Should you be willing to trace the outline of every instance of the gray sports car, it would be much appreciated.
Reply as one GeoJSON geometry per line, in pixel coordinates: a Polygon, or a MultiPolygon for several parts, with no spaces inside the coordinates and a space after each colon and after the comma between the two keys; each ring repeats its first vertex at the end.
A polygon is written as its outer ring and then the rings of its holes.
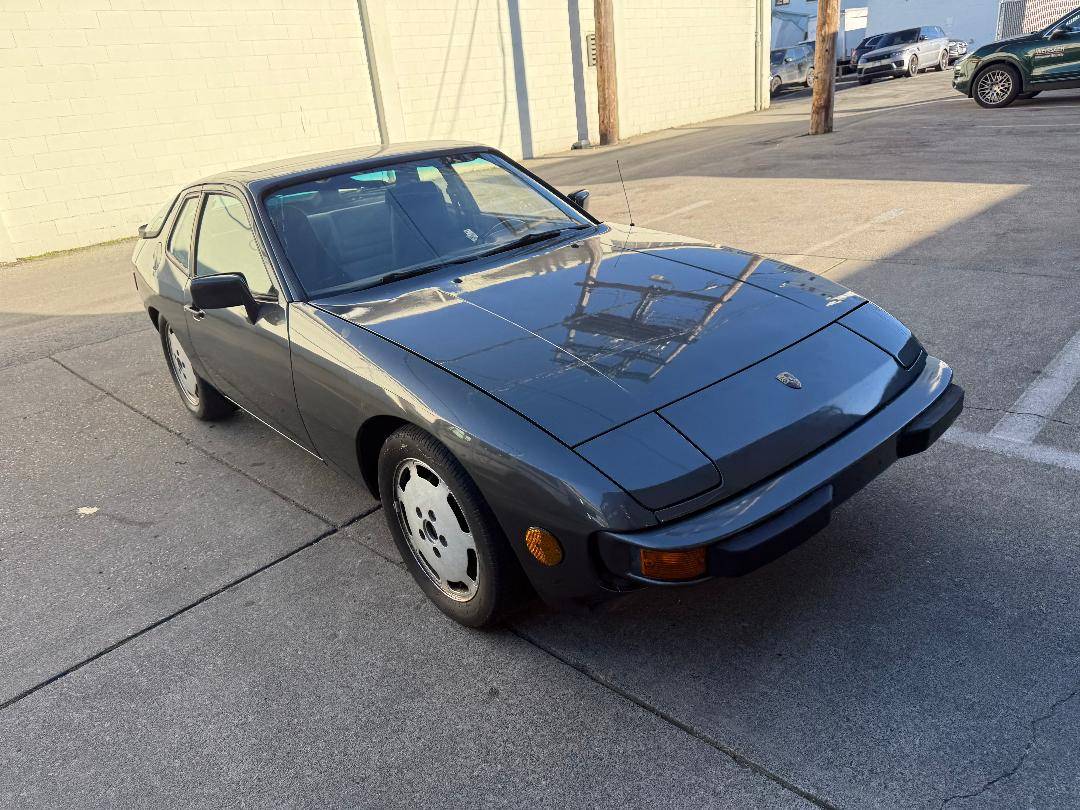
{"type": "Polygon", "coordinates": [[[870,302],[833,282],[760,256],[639,228],[602,223],[587,212],[587,191],[564,195],[499,152],[476,144],[436,143],[325,154],[223,173],[186,187],[153,221],[142,227],[133,258],[136,284],[156,328],[181,402],[198,419],[221,419],[240,407],[380,497],[392,534],[417,583],[443,611],[466,625],[486,626],[533,592],[554,604],[588,603],[644,585],[685,584],[743,574],[783,554],[827,525],[831,510],[897,459],[927,449],[959,414],[964,398],[947,365],[926,353],[907,328],[870,302]]]}

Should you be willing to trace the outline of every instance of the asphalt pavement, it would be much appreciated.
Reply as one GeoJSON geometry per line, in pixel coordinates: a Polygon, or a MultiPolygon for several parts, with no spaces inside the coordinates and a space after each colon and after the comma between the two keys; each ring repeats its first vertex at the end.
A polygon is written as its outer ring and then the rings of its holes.
{"type": "Polygon", "coordinates": [[[454,625],[428,603],[405,572],[372,498],[246,415],[209,426],[189,419],[169,382],[158,341],[133,287],[126,242],[0,268],[0,639],[0,806],[121,805],[597,806],[1076,807],[1080,793],[1080,343],[1080,188],[1072,181],[1073,145],[1080,134],[1080,93],[1053,94],[990,112],[952,93],[946,75],[930,75],[841,90],[835,135],[807,138],[808,94],[786,93],[767,111],[530,162],[531,168],[564,190],[589,187],[595,213],[614,222],[629,219],[615,161],[621,164],[635,223],[779,257],[825,274],[870,297],[909,323],[930,351],[953,364],[969,403],[956,429],[927,453],[900,462],[836,512],[824,533],[750,577],[679,590],[642,591],[587,613],[557,613],[536,605],[502,630],[481,634],[454,625]]]}

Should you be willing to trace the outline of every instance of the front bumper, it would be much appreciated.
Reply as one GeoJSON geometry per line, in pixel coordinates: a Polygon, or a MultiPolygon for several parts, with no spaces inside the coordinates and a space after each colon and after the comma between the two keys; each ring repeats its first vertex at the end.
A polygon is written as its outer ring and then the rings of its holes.
{"type": "Polygon", "coordinates": [[[953,89],[967,96],[971,96],[971,85],[976,66],[976,62],[969,57],[963,59],[956,64],[954,68],[952,83],[953,89]]]}
{"type": "Polygon", "coordinates": [[[858,77],[865,78],[880,77],[905,74],[907,67],[906,61],[902,60],[885,60],[874,62],[861,62],[858,66],[858,77]]]}
{"type": "Polygon", "coordinates": [[[952,383],[952,370],[937,358],[928,358],[926,367],[916,382],[873,416],[826,447],[769,480],[721,504],[686,518],[640,532],[600,532],[596,537],[596,549],[603,566],[616,578],[648,584],[690,584],[718,576],[741,576],[780,557],[826,527],[833,509],[858,491],[899,458],[926,450],[955,420],[963,408],[964,389],[952,383]],[[706,576],[677,582],[652,579],[641,574],[640,550],[682,551],[706,548],[706,576]]]}

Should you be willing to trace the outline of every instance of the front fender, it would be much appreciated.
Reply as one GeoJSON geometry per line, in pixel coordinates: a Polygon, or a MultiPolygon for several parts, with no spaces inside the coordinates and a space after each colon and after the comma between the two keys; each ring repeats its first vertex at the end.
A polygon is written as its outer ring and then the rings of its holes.
{"type": "Polygon", "coordinates": [[[640,506],[613,482],[557,440],[481,390],[386,339],[306,303],[290,304],[290,335],[297,402],[311,438],[322,457],[359,481],[362,477],[356,439],[368,419],[390,416],[421,427],[447,446],[480,488],[538,593],[551,603],[588,599],[602,591],[589,542],[594,532],[614,526],[643,528],[657,524],[654,515],[640,506]],[[565,558],[557,567],[544,567],[524,549],[524,532],[531,526],[541,526],[556,535],[564,546],[565,558]]]}

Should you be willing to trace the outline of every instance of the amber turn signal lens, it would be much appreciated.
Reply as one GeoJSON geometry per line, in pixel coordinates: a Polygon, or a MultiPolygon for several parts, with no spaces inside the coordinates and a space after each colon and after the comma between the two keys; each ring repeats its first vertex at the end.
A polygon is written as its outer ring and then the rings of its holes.
{"type": "Polygon", "coordinates": [[[640,549],[641,574],[652,579],[675,581],[696,579],[705,576],[707,565],[705,547],[701,547],[682,551],[662,551],[646,549],[640,549]]]}
{"type": "Polygon", "coordinates": [[[526,545],[530,553],[542,564],[548,566],[555,566],[563,560],[563,550],[557,538],[549,532],[541,528],[531,527],[526,531],[525,538],[526,545]]]}

